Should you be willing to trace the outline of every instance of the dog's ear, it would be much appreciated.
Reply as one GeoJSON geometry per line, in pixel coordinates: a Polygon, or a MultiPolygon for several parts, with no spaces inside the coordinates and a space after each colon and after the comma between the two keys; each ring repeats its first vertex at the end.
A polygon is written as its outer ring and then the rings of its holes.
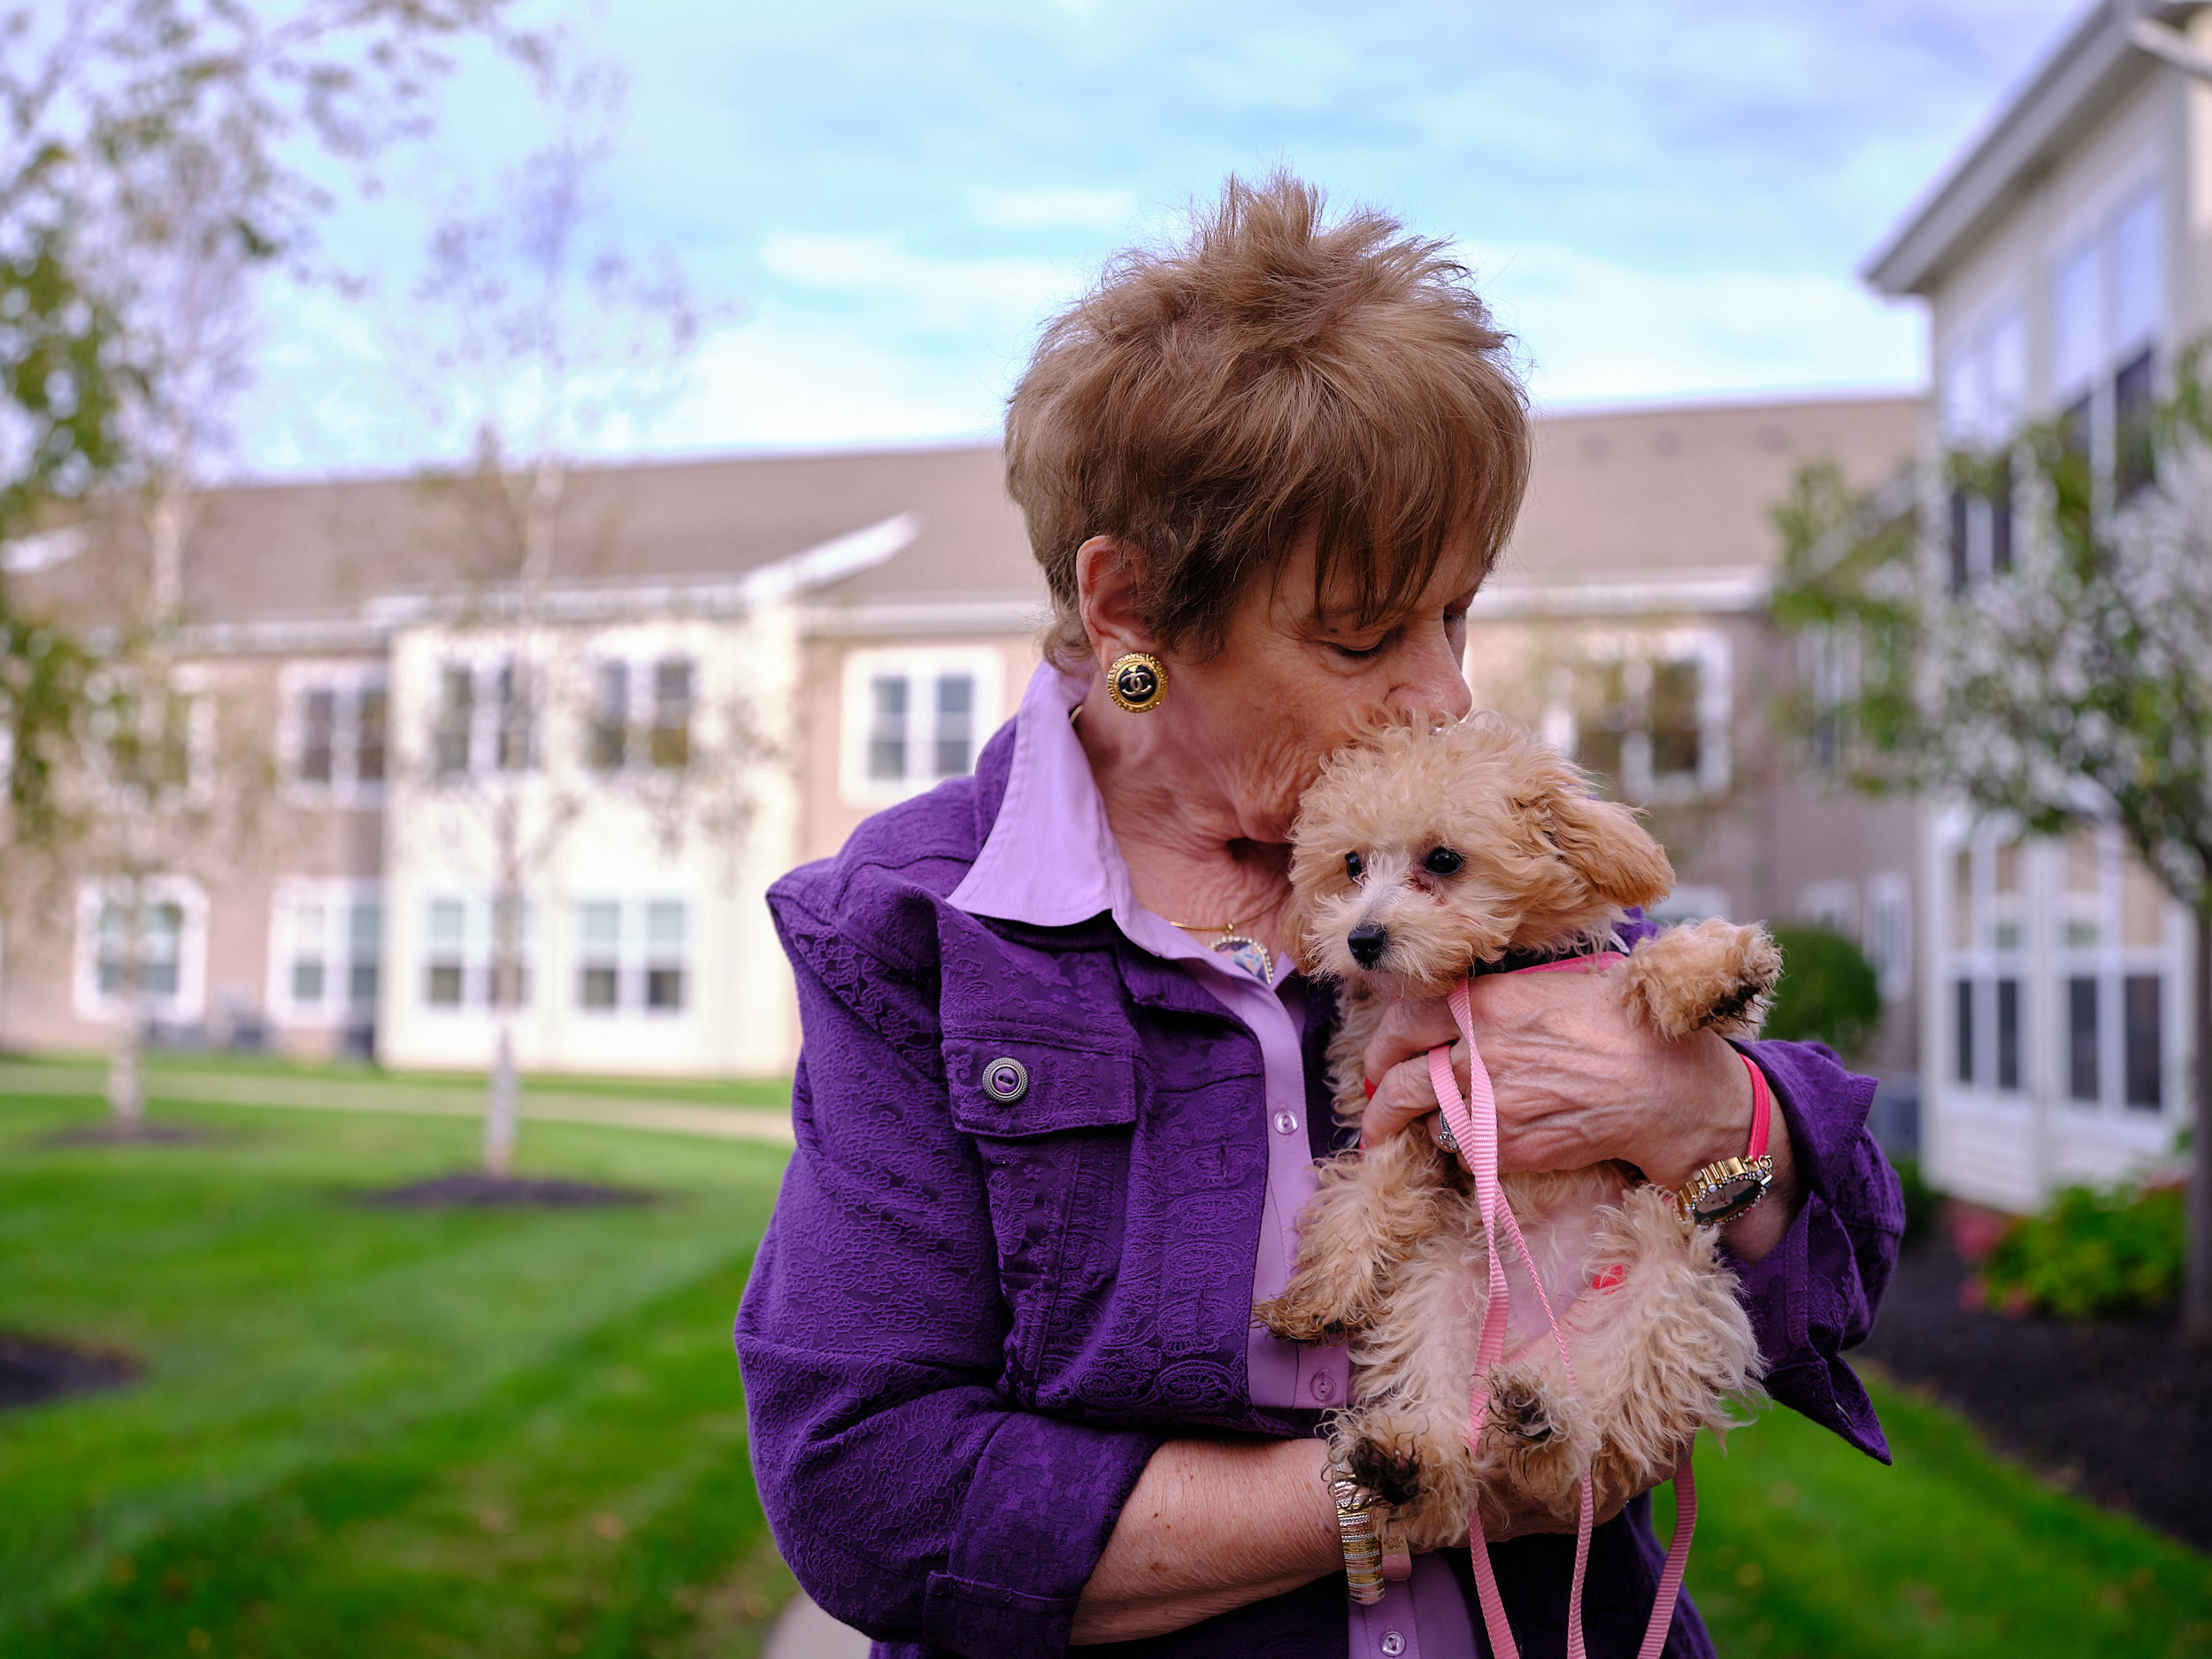
{"type": "Polygon", "coordinates": [[[1552,842],[1567,863],[1608,902],[1622,908],[1647,905],[1665,896],[1674,886],[1674,873],[1663,849],[1638,824],[1635,814],[1625,806],[1572,790],[1558,792],[1547,802],[1552,842]]]}

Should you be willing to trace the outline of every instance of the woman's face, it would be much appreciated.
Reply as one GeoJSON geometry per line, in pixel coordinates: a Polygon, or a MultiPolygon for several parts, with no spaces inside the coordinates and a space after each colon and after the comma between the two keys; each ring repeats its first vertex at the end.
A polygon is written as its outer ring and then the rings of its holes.
{"type": "Polygon", "coordinates": [[[1404,614],[1362,630],[1331,601],[1314,606],[1314,538],[1309,534],[1295,545],[1273,582],[1256,582],[1234,611],[1221,652],[1203,663],[1169,658],[1171,696],[1159,713],[1173,713],[1177,741],[1210,777],[1218,778],[1243,838],[1263,843],[1286,842],[1300,795],[1317,775],[1322,760],[1348,740],[1362,719],[1385,710],[1417,711],[1452,721],[1467,714],[1472,700],[1463,673],[1468,611],[1481,566],[1473,547],[1449,549],[1427,591],[1404,614]]]}

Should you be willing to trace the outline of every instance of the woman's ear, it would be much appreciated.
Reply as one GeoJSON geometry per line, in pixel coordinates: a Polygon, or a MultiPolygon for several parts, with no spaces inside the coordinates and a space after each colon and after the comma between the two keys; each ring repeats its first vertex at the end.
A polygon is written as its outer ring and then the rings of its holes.
{"type": "Polygon", "coordinates": [[[1103,665],[1129,652],[1155,650],[1136,606],[1138,572],[1132,549],[1113,536],[1094,536],[1079,546],[1075,559],[1079,613],[1095,662],[1103,665]]]}
{"type": "Polygon", "coordinates": [[[1636,815],[1626,806],[1570,790],[1555,794],[1548,804],[1551,823],[1551,841],[1563,857],[1606,902],[1622,908],[1647,905],[1665,896],[1674,886],[1674,872],[1663,849],[1637,822],[1636,815]]]}

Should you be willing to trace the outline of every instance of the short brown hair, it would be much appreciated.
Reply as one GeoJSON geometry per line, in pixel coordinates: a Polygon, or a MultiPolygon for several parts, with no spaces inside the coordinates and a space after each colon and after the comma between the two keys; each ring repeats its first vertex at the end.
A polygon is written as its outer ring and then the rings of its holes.
{"type": "Polygon", "coordinates": [[[1114,535],[1138,562],[1138,611],[1162,646],[1212,655],[1248,581],[1271,570],[1309,527],[1317,534],[1316,605],[1344,578],[1361,628],[1402,612],[1431,583],[1451,537],[1470,531],[1486,575],[1517,514],[1530,465],[1526,404],[1507,345],[1465,269],[1384,214],[1360,210],[1329,226],[1319,190],[1279,172],[1256,187],[1233,178],[1179,247],[1126,251],[1110,264],[1096,287],[1047,327],[1008,408],[1007,489],[1021,509],[1054,601],[1047,654],[1071,667],[1088,651],[1077,609],[1076,551],[1092,535],[1114,535]]]}

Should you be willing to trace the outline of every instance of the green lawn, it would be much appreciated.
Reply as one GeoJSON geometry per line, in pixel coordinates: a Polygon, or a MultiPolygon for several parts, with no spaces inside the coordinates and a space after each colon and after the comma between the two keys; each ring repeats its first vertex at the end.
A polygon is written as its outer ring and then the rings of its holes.
{"type": "Polygon", "coordinates": [[[352,1201],[358,1190],[464,1166],[474,1148],[472,1125],[412,1117],[174,1109],[161,1115],[219,1133],[204,1146],[54,1149],[42,1143],[58,1126],[99,1120],[95,1104],[0,1099],[0,1325],[123,1347],[147,1362],[142,1383],[115,1393],[0,1416],[0,1652],[8,1655],[732,1654],[749,1653],[789,1583],[768,1543],[746,1464],[742,1402],[726,1332],[784,1161],[776,1148],[565,1126],[528,1125],[521,1141],[524,1169],[653,1188],[664,1202],[634,1209],[510,1214],[384,1211],[352,1201]]]}
{"type": "MultiPolygon", "coordinates": [[[[100,1120],[96,1102],[0,1095],[0,1325],[124,1347],[148,1363],[135,1387],[0,1417],[0,1655],[448,1655],[750,1654],[790,1584],[770,1548],[747,1471],[741,1401],[726,1332],[785,1156],[773,1147],[567,1125],[526,1125],[524,1170],[651,1187],[664,1202],[640,1209],[518,1214],[390,1212],[353,1202],[362,1189],[465,1166],[475,1148],[472,1123],[408,1115],[165,1107],[158,1116],[216,1133],[198,1146],[53,1148],[54,1129],[100,1120]]],[[[2048,1489],[1988,1455],[1956,1417],[1887,1388],[1878,1395],[1899,1462],[1886,1471],[1785,1412],[1699,1455],[1703,1510],[1690,1580],[1727,1658],[2212,1655],[2212,1562],[2048,1489]]]]}

